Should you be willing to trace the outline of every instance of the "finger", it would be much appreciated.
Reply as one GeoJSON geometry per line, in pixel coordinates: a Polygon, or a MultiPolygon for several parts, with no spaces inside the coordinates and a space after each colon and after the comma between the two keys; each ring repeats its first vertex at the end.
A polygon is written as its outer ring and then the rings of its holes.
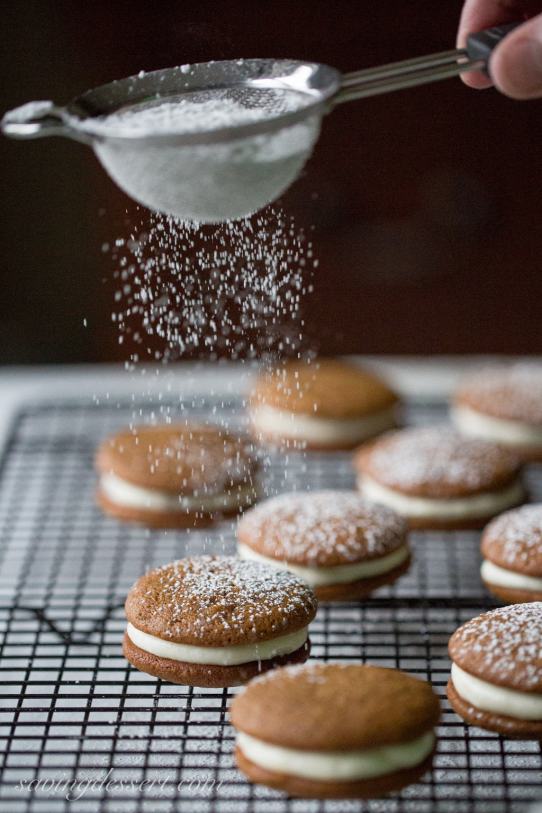
{"type": "Polygon", "coordinates": [[[490,71],[495,86],[506,95],[516,99],[529,99],[542,97],[542,13],[514,31],[501,43],[495,48],[490,61],[490,71]]]}
{"type": "MultiPolygon", "coordinates": [[[[522,19],[526,13],[533,11],[535,4],[529,0],[466,0],[461,15],[457,38],[457,48],[464,48],[469,34],[478,32],[490,27],[522,19]]],[[[463,81],[471,87],[478,89],[490,87],[494,82],[481,72],[468,72],[461,75],[463,81]]],[[[541,3],[537,2],[538,10],[540,10],[541,3]]]]}

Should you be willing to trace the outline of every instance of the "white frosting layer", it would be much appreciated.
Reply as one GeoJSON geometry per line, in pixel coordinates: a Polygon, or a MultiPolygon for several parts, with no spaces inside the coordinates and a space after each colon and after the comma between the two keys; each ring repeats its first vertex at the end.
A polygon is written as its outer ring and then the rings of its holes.
{"type": "Polygon", "coordinates": [[[492,684],[482,680],[462,670],[457,664],[453,663],[451,670],[452,683],[460,696],[476,708],[510,717],[526,720],[542,721],[542,695],[514,690],[492,684]]]}
{"type": "Polygon", "coordinates": [[[339,419],[323,418],[310,415],[289,412],[264,405],[253,410],[251,414],[252,423],[255,429],[265,435],[274,435],[294,440],[325,445],[334,445],[344,443],[354,443],[375,435],[395,425],[395,407],[362,417],[351,419],[339,419]]]}
{"type": "Polygon", "coordinates": [[[542,578],[533,577],[507,569],[501,567],[488,560],[484,560],[481,567],[481,575],[483,580],[491,584],[508,588],[539,592],[542,592],[542,578]]]}
{"type": "Polygon", "coordinates": [[[519,480],[501,490],[479,494],[467,497],[444,499],[434,499],[410,496],[386,487],[365,475],[358,479],[358,487],[364,497],[370,501],[384,505],[407,517],[418,518],[432,518],[446,520],[457,520],[489,517],[519,503],[524,495],[523,486],[519,480]]]}
{"type": "Polygon", "coordinates": [[[344,782],[369,779],[413,767],[423,762],[433,749],[435,740],[434,732],[428,732],[410,742],[362,750],[320,752],[296,750],[270,744],[238,731],[237,740],[238,747],[251,762],[268,770],[315,780],[344,782]]]}
{"type": "Polygon", "coordinates": [[[478,437],[505,444],[510,444],[520,446],[542,445],[542,427],[502,418],[486,415],[466,406],[458,405],[453,407],[451,414],[454,422],[460,431],[468,435],[478,437]]]}
{"type": "Polygon", "coordinates": [[[201,510],[205,511],[234,510],[240,507],[248,505],[254,501],[254,486],[246,485],[231,491],[213,495],[205,494],[194,496],[178,495],[154,489],[143,488],[128,482],[111,473],[101,475],[100,488],[106,497],[117,505],[143,510],[159,511],[176,511],[181,512],[201,510]]]}
{"type": "Polygon", "coordinates": [[[341,565],[330,567],[307,567],[264,556],[243,543],[238,543],[238,555],[243,559],[256,560],[281,569],[288,570],[300,577],[312,587],[348,583],[382,574],[392,570],[400,565],[409,556],[409,549],[405,544],[388,555],[367,561],[353,564],[341,565]]]}
{"type": "Polygon", "coordinates": [[[189,663],[229,666],[258,661],[267,660],[292,653],[304,645],[308,637],[308,626],[295,632],[255,644],[212,647],[181,644],[168,641],[144,632],[128,623],[126,631],[132,642],[139,648],[156,656],[189,663]]]}

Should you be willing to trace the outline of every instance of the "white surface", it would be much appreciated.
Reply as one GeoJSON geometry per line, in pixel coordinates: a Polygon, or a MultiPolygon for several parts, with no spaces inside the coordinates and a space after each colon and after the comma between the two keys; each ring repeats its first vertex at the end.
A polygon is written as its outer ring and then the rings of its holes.
{"type": "Polygon", "coordinates": [[[190,645],[171,642],[144,632],[128,623],[126,631],[129,637],[136,646],[145,651],[160,657],[182,662],[206,665],[214,665],[229,666],[265,660],[289,654],[296,651],[306,643],[308,635],[308,626],[295,632],[266,641],[262,641],[256,644],[213,647],[190,645]]]}
{"type": "Polygon", "coordinates": [[[542,592],[542,578],[533,577],[507,569],[500,567],[488,560],[484,560],[481,567],[481,578],[488,583],[507,588],[538,592],[542,592]]]}
{"type": "Polygon", "coordinates": [[[276,746],[255,738],[243,732],[237,734],[237,742],[241,751],[251,762],[268,770],[315,780],[345,782],[373,778],[416,766],[423,762],[433,749],[434,741],[434,732],[427,732],[412,742],[355,751],[315,752],[290,749],[276,746]]]}
{"type": "Polygon", "coordinates": [[[452,682],[458,694],[465,700],[479,709],[520,719],[542,721],[542,695],[533,693],[513,690],[492,684],[482,680],[462,670],[457,664],[453,663],[451,670],[452,682]]]}
{"type": "Polygon", "coordinates": [[[301,578],[312,587],[349,583],[365,578],[373,577],[390,571],[399,566],[409,555],[409,548],[405,545],[385,556],[363,562],[345,565],[340,565],[332,567],[308,567],[289,563],[283,560],[274,559],[261,555],[245,544],[238,543],[238,553],[241,559],[255,560],[280,569],[288,570],[301,578]]]}
{"type": "Polygon", "coordinates": [[[386,506],[406,517],[415,518],[432,518],[446,520],[457,520],[489,517],[517,504],[524,498],[524,491],[522,483],[518,480],[504,489],[462,498],[436,499],[411,496],[386,487],[365,475],[358,478],[358,487],[364,497],[371,502],[386,506]]]}
{"type": "Polygon", "coordinates": [[[394,426],[396,419],[396,408],[388,409],[363,417],[351,419],[336,419],[319,417],[312,415],[293,413],[268,406],[261,406],[251,411],[251,417],[252,423],[257,432],[261,432],[264,436],[269,435],[294,440],[333,446],[335,444],[360,442],[394,426]]]}

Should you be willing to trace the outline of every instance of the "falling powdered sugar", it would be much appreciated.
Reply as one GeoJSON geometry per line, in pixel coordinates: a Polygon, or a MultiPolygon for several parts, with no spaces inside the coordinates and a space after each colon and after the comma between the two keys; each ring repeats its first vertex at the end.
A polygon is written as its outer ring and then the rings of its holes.
{"type": "Polygon", "coordinates": [[[119,343],[131,345],[131,361],[135,364],[142,360],[166,362],[180,358],[259,358],[276,355],[297,355],[303,347],[301,299],[312,290],[311,279],[312,270],[317,264],[310,241],[292,219],[279,210],[269,210],[253,218],[224,224],[220,226],[201,228],[156,214],[132,228],[129,239],[118,238],[110,250],[117,267],[113,275],[119,286],[115,294],[117,308],[111,317],[119,329],[119,343]]]}
{"type": "MultiPolygon", "coordinates": [[[[120,237],[102,248],[110,251],[116,267],[113,276],[115,306],[111,317],[118,330],[118,340],[127,353],[127,369],[163,379],[163,369],[144,369],[147,362],[165,365],[178,359],[233,360],[257,359],[273,363],[279,358],[306,355],[302,301],[312,290],[312,272],[317,265],[310,240],[292,218],[279,209],[270,208],[250,218],[231,220],[215,225],[202,225],[156,212],[145,214],[131,226],[128,237],[120,237]]],[[[186,410],[184,402],[170,408],[161,394],[152,421],[178,422],[178,412],[186,410]]],[[[167,104],[155,112],[158,128],[167,133],[173,120],[179,125],[177,112],[167,104]]],[[[211,419],[228,429],[231,418],[229,412],[215,411],[211,419]]],[[[185,132],[197,131],[197,115],[193,110],[184,121],[185,132]]],[[[136,434],[138,425],[147,420],[135,407],[131,427],[136,434]]],[[[214,115],[207,118],[207,126],[222,127],[217,108],[214,115]]],[[[244,111],[241,115],[255,120],[258,114],[244,111]]]]}

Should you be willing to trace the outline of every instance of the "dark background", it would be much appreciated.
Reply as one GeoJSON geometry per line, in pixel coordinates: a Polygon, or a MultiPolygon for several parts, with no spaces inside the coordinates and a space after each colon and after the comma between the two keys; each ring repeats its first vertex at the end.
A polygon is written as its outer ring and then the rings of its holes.
{"type": "MultiPolygon", "coordinates": [[[[315,292],[305,306],[307,330],[322,352],[399,353],[539,353],[542,277],[540,270],[542,178],[541,166],[542,102],[515,103],[490,90],[482,93],[466,89],[458,79],[339,107],[326,121],[318,147],[303,176],[281,201],[303,226],[315,226],[313,237],[320,264],[315,279],[315,292]]],[[[452,47],[461,4],[455,0],[396,2],[303,1],[197,2],[38,0],[2,3],[0,58],[3,110],[33,99],[51,98],[62,104],[85,89],[140,71],[189,62],[238,57],[291,57],[325,62],[347,71],[452,47]]],[[[62,139],[20,142],[0,138],[2,193],[2,289],[0,321],[0,363],[103,361],[126,358],[109,315],[113,308],[112,259],[101,251],[101,244],[127,232],[135,207],[110,181],[89,149],[62,139]]]]}

